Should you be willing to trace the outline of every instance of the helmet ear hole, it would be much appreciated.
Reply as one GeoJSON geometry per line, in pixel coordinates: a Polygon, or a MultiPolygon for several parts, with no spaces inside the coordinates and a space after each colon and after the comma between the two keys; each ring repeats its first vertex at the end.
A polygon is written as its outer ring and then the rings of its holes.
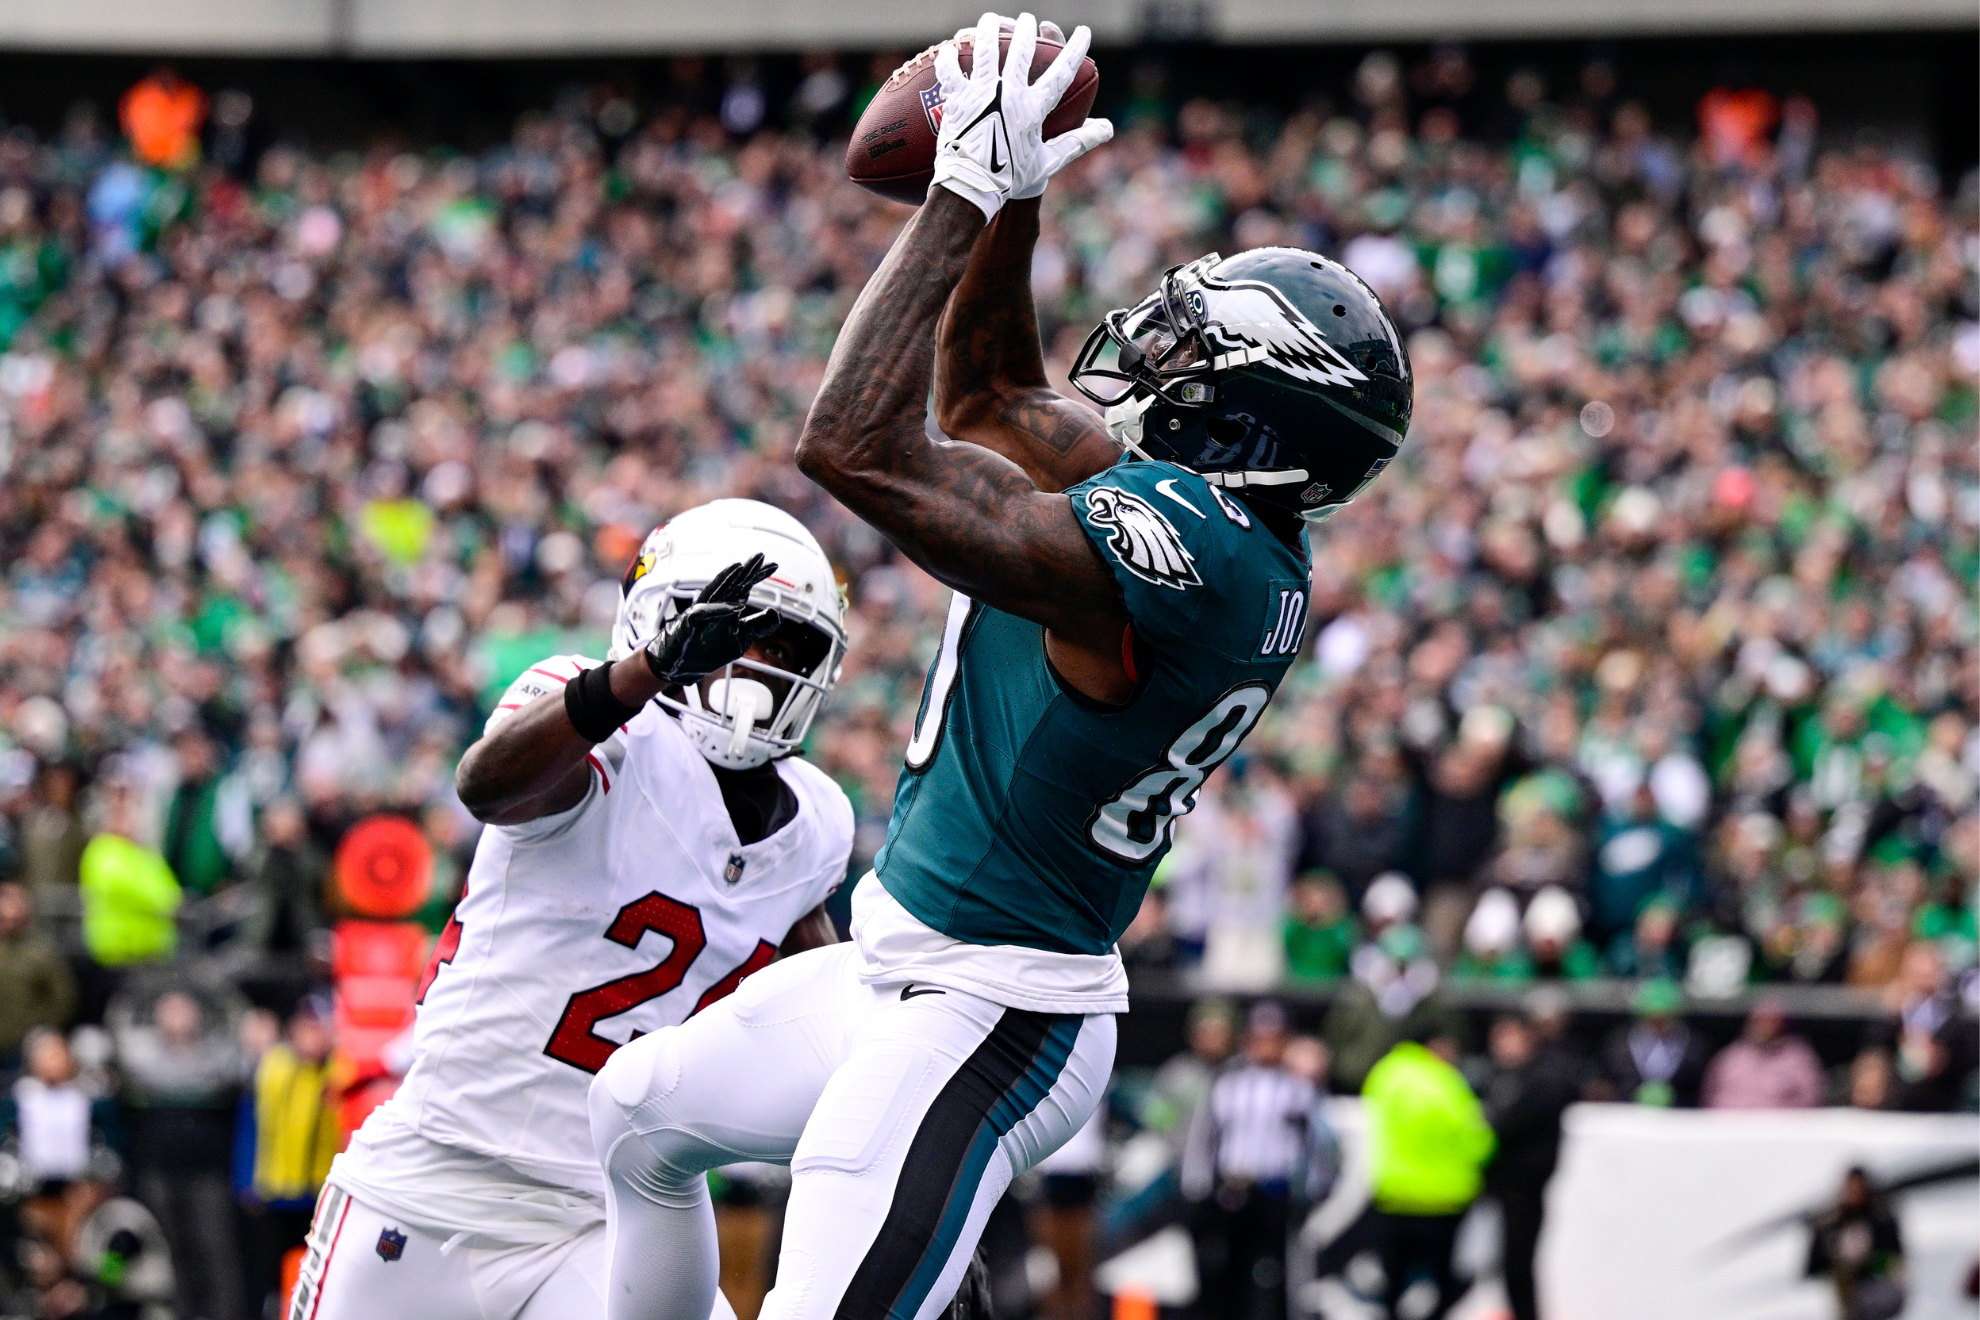
{"type": "Polygon", "coordinates": [[[1205,423],[1206,430],[1211,439],[1221,446],[1235,446],[1241,444],[1249,433],[1249,428],[1244,422],[1228,417],[1208,418],[1205,423]]]}

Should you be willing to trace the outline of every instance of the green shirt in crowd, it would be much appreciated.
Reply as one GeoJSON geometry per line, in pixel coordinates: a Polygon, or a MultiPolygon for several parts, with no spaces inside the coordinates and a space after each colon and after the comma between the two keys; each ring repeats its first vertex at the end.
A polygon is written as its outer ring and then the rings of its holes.
{"type": "Polygon", "coordinates": [[[163,858],[180,885],[198,895],[212,894],[228,880],[232,865],[220,841],[217,824],[221,778],[213,776],[201,781],[183,784],[173,796],[167,815],[163,844],[163,858]]]}
{"type": "Polygon", "coordinates": [[[1331,922],[1311,925],[1295,916],[1287,919],[1284,926],[1284,940],[1287,974],[1295,979],[1316,980],[1335,978],[1346,974],[1360,934],[1352,917],[1344,915],[1331,922]]]}

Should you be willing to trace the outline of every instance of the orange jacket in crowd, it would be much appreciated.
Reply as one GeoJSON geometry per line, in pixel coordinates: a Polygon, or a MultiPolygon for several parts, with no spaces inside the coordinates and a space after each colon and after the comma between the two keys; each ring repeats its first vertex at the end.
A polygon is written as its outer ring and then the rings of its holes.
{"type": "Polygon", "coordinates": [[[198,155],[198,135],[207,114],[207,98],[200,89],[165,70],[148,76],[127,90],[120,104],[119,120],[130,141],[138,162],[162,169],[183,169],[194,163],[198,155]]]}
{"type": "Polygon", "coordinates": [[[1763,163],[1771,148],[1771,136],[1779,121],[1779,108],[1773,96],[1763,90],[1752,88],[1737,89],[1720,87],[1707,92],[1698,104],[1697,114],[1702,136],[1714,163],[1722,167],[1736,165],[1756,167],[1763,163]]]}

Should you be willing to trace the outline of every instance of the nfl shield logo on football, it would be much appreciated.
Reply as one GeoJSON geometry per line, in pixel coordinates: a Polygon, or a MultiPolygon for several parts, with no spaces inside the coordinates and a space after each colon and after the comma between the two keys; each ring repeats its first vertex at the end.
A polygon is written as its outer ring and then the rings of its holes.
{"type": "Polygon", "coordinates": [[[382,1229],[376,1245],[376,1252],[387,1263],[398,1261],[402,1256],[408,1237],[396,1228],[387,1227],[382,1229]]]}
{"type": "Polygon", "coordinates": [[[939,135],[941,126],[944,101],[943,92],[939,85],[924,90],[919,94],[921,103],[928,120],[931,131],[939,135]]]}

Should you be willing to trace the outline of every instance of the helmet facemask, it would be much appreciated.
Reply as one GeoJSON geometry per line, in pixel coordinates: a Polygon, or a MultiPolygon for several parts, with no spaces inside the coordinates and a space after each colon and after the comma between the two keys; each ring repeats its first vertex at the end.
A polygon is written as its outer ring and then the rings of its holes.
{"type": "MultiPolygon", "coordinates": [[[[721,768],[746,770],[797,752],[838,678],[845,653],[845,635],[835,609],[836,598],[825,607],[772,579],[759,583],[750,594],[751,605],[774,610],[783,622],[773,637],[795,642],[798,656],[788,668],[746,656],[677,691],[663,692],[653,699],[679,717],[683,730],[705,758],[721,768]]],[[[614,647],[614,656],[630,653],[691,604],[705,582],[683,579],[665,581],[649,578],[635,586],[622,606],[619,631],[626,637],[614,647]]]]}
{"type": "Polygon", "coordinates": [[[1198,261],[1170,268],[1164,275],[1156,293],[1133,308],[1113,310],[1091,331],[1075,360],[1071,373],[1071,383],[1090,399],[1108,409],[1128,404],[1140,393],[1179,407],[1199,408],[1214,399],[1212,348],[1204,336],[1202,293],[1192,288],[1198,269],[1221,260],[1215,253],[1198,261]]]}
{"type": "MultiPolygon", "coordinates": [[[[751,605],[775,609],[784,623],[772,637],[795,641],[800,655],[786,668],[746,655],[678,691],[661,693],[654,700],[679,716],[685,732],[707,760],[725,769],[750,769],[799,751],[811,725],[836,682],[845,649],[842,632],[824,627],[813,608],[767,581],[751,592],[751,605]]],[[[664,622],[691,604],[699,585],[681,595],[682,583],[669,595],[664,622]]]]}

